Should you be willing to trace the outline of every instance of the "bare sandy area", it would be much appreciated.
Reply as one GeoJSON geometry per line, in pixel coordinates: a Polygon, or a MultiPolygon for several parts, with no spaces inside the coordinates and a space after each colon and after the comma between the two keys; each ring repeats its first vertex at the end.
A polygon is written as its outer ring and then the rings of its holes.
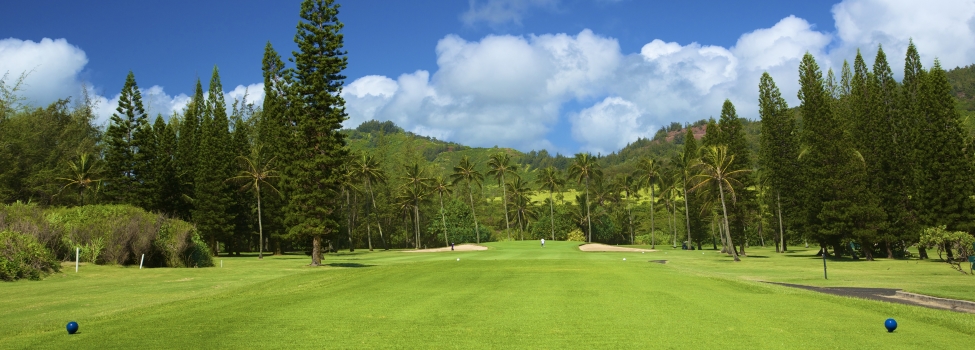
{"type": "Polygon", "coordinates": [[[596,243],[591,243],[589,244],[584,244],[579,246],[579,250],[586,252],[654,252],[657,250],[635,248],[615,246],[608,245],[596,243]]]}
{"type": "MultiPolygon", "coordinates": [[[[473,244],[460,244],[455,246],[453,251],[476,251],[487,250],[488,248],[484,246],[473,244]]],[[[404,250],[403,252],[415,253],[438,252],[450,252],[452,247],[447,247],[426,249],[416,250],[404,250]]]]}

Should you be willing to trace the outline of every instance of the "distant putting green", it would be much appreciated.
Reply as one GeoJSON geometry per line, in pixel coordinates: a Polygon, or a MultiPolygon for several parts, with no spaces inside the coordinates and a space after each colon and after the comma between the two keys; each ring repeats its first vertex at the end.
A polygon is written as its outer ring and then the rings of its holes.
{"type": "Polygon", "coordinates": [[[679,251],[665,247],[659,252],[580,252],[574,242],[546,242],[546,248],[528,241],[489,243],[486,251],[409,254],[398,251],[327,255],[322,268],[307,267],[310,258],[298,255],[274,256],[259,262],[255,257],[222,258],[224,267],[201,269],[145,269],[84,265],[76,275],[72,268],[44,280],[0,284],[0,348],[626,348],[876,348],[885,349],[950,348],[975,343],[975,315],[828,295],[758,282],[768,280],[803,284],[896,287],[918,292],[935,291],[944,296],[975,290],[975,278],[952,272],[942,263],[907,261],[845,262],[830,265],[831,281],[822,281],[822,262],[805,252],[782,255],[756,248],[739,264],[713,251],[679,251]],[[900,326],[895,333],[886,333],[883,322],[894,317],[900,326]],[[68,335],[64,327],[70,320],[80,323],[79,334],[68,335]],[[669,260],[667,264],[652,263],[648,260],[669,260]]]}

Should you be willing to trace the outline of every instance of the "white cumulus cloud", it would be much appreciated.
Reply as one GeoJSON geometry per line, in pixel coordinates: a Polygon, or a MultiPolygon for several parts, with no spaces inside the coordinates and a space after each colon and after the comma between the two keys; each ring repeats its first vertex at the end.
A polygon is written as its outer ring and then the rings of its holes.
{"type": "MultiPolygon", "coordinates": [[[[797,104],[798,64],[804,52],[813,54],[824,69],[840,67],[844,59],[852,59],[858,47],[871,64],[878,45],[883,45],[895,75],[901,76],[905,49],[912,38],[926,68],[938,57],[945,69],[975,63],[975,2],[968,0],[944,0],[935,5],[918,1],[843,0],[832,7],[836,28],[816,28],[804,19],[789,15],[770,27],[743,33],[734,45],[727,47],[649,39],[639,52],[622,52],[616,39],[585,30],[575,34],[489,35],[473,42],[448,34],[436,43],[437,70],[421,70],[392,77],[369,75],[350,82],[343,91],[350,119],[343,125],[351,128],[369,119],[390,120],[416,133],[477,146],[504,146],[525,150],[546,148],[564,153],[577,151],[612,152],[639,137],[652,135],[657,126],[718,116],[723,101],[730,98],[743,118],[757,118],[757,85],[762,72],[770,72],[790,105],[797,104]],[[554,149],[552,140],[574,139],[578,149],[554,149]],[[570,135],[554,135],[553,129],[567,123],[570,135]]],[[[0,40],[0,66],[14,75],[33,69],[24,92],[34,103],[44,104],[68,96],[77,96],[83,79],[78,78],[88,60],[84,52],[63,39],[36,42],[13,39],[0,40]]],[[[485,23],[492,25],[520,22],[529,10],[557,6],[558,0],[472,0],[462,17],[468,24],[485,23]]],[[[183,94],[169,94],[157,85],[142,91],[150,112],[167,115],[184,108],[189,98],[183,94]]],[[[248,92],[248,102],[259,104],[264,95],[259,83],[227,91],[228,103],[248,92]]],[[[115,111],[116,97],[95,96],[100,103],[98,113],[104,120],[115,111]]]]}
{"type": "Polygon", "coordinates": [[[5,83],[12,86],[22,74],[26,74],[21,91],[22,96],[27,98],[30,103],[49,103],[60,98],[79,95],[81,84],[78,76],[88,62],[85,52],[79,48],[70,44],[64,39],[53,40],[46,37],[38,42],[13,38],[0,39],[0,76],[7,75],[5,83]]]}
{"type": "Polygon", "coordinates": [[[608,97],[602,101],[572,116],[572,133],[574,137],[586,145],[583,150],[594,153],[608,154],[621,148],[630,142],[639,138],[650,138],[655,127],[647,123],[640,110],[635,104],[620,97],[608,97]]]}

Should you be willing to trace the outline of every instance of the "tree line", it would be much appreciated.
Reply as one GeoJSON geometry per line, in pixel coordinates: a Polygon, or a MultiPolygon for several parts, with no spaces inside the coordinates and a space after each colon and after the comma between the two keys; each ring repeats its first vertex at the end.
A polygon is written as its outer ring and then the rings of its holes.
{"type": "Polygon", "coordinates": [[[264,101],[259,107],[238,99],[227,106],[216,66],[205,91],[199,79],[187,108],[166,118],[158,114],[150,124],[134,75],[130,72],[123,86],[116,111],[104,131],[93,124],[92,103],[84,96],[73,107],[67,98],[43,109],[18,105],[18,82],[2,83],[0,193],[6,202],[36,202],[44,205],[129,204],[194,223],[213,253],[308,251],[317,265],[323,253],[340,249],[420,248],[454,243],[543,238],[611,243],[683,246],[688,249],[719,248],[737,260],[750,245],[772,245],[784,253],[790,244],[819,243],[822,254],[900,257],[916,243],[923,258],[931,244],[920,235],[927,228],[944,226],[947,231],[972,232],[973,194],[971,149],[944,70],[937,64],[925,71],[913,44],[909,47],[903,81],[895,81],[881,47],[871,70],[858,52],[853,64],[844,63],[838,79],[830,69],[824,76],[811,54],[804,57],[799,68],[799,106],[789,108],[770,75],[763,74],[759,88],[760,131],[758,153],[747,137],[749,122],[726,100],[718,118],[667,127],[652,140],[638,140],[639,147],[667,143],[668,133],[678,133],[663,151],[641,154],[552,156],[545,151],[522,154],[514,150],[476,148],[415,136],[389,122],[369,121],[355,129],[340,130],[347,118],[341,93],[347,61],[336,3],[327,0],[303,1],[290,67],[268,42],[263,59],[264,101]],[[692,127],[705,127],[704,137],[695,138],[692,127]]]}

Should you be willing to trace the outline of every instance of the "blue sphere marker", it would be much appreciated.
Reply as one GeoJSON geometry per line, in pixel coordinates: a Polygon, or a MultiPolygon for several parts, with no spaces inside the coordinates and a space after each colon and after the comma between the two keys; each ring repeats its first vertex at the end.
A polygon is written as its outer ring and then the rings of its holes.
{"type": "Polygon", "coordinates": [[[888,332],[893,332],[897,327],[897,322],[893,318],[889,318],[885,321],[884,325],[888,332]]]}
{"type": "Polygon", "coordinates": [[[79,327],[79,326],[76,322],[72,321],[66,325],[67,332],[70,334],[74,334],[78,331],[79,327]]]}

